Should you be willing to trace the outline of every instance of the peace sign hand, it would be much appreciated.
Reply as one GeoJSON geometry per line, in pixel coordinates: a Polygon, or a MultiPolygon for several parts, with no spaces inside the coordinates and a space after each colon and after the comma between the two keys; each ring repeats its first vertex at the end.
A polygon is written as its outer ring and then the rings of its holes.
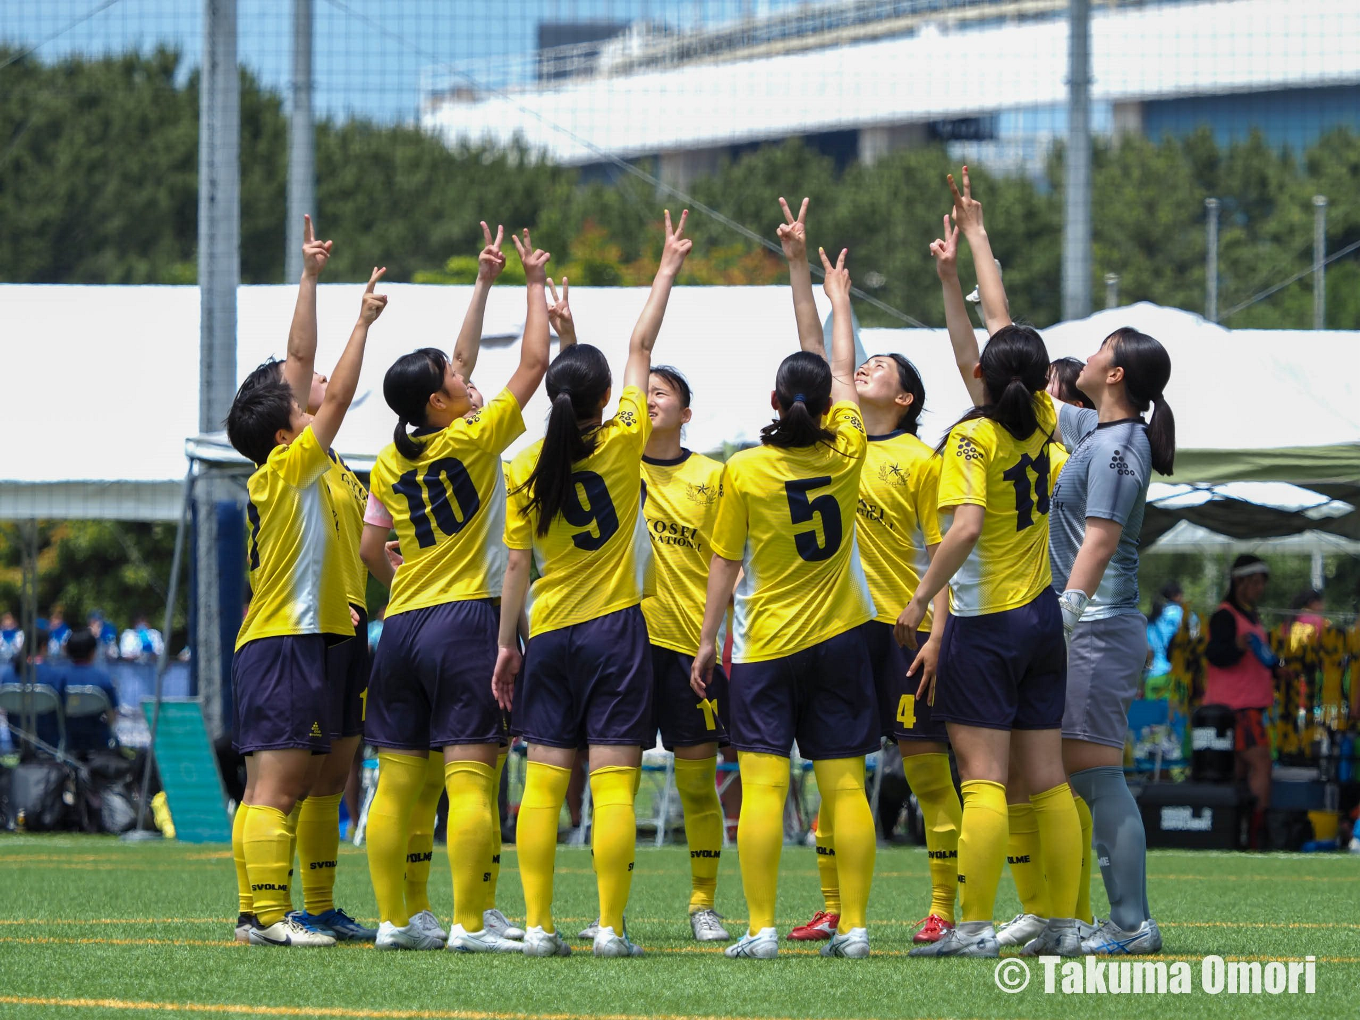
{"type": "Polygon", "coordinates": [[[849,272],[845,268],[845,261],[849,249],[842,249],[835,265],[831,263],[823,249],[819,247],[819,254],[825,271],[824,286],[824,291],[834,304],[844,301],[848,303],[850,295],[851,283],[849,272]]]}
{"type": "Polygon", "coordinates": [[[957,263],[959,227],[951,225],[951,216],[947,213],[943,218],[943,238],[938,238],[930,244],[930,252],[935,261],[937,272],[942,281],[957,280],[957,263]]]}
{"type": "Polygon", "coordinates": [[[303,269],[303,276],[312,279],[316,279],[324,268],[329,258],[334,241],[328,240],[323,242],[316,240],[312,221],[310,215],[304,214],[303,269]]]}
{"type": "Polygon", "coordinates": [[[490,284],[500,275],[506,264],[506,258],[501,249],[503,238],[503,227],[499,223],[494,241],[486,221],[482,221],[480,225],[483,231],[486,244],[478,256],[478,281],[490,284]]]}
{"type": "Polygon", "coordinates": [[[693,241],[683,236],[689,210],[683,210],[678,225],[673,228],[670,214],[668,208],[664,211],[665,233],[665,240],[659,268],[659,274],[666,274],[672,277],[677,276],[683,265],[684,260],[692,248],[693,241]]]}
{"type": "Polygon", "coordinates": [[[809,202],[807,197],[803,198],[798,217],[794,217],[785,199],[780,196],[779,201],[786,222],[777,228],[777,234],[786,258],[789,262],[806,261],[806,231],[805,220],[809,202]]]}
{"type": "Polygon", "coordinates": [[[968,166],[964,165],[962,169],[963,190],[961,194],[951,173],[947,178],[954,202],[953,220],[966,237],[983,231],[983,212],[981,203],[972,198],[968,166]]]}
{"type": "Polygon", "coordinates": [[[563,276],[561,280],[562,287],[560,297],[552,279],[548,278],[546,282],[553,302],[548,307],[549,322],[554,332],[561,338],[575,336],[574,322],[568,301],[569,287],[568,278],[563,276]]]}
{"type": "Polygon", "coordinates": [[[531,241],[529,228],[524,228],[522,232],[523,238],[523,244],[518,235],[511,234],[526,275],[526,279],[529,284],[536,284],[543,285],[546,281],[546,265],[551,257],[550,253],[534,248],[531,241]]]}
{"type": "Polygon", "coordinates": [[[388,296],[384,294],[380,295],[373,292],[378,281],[386,272],[385,267],[374,267],[370,278],[365,289],[361,305],[360,322],[366,325],[371,325],[380,316],[388,301],[388,296]]]}

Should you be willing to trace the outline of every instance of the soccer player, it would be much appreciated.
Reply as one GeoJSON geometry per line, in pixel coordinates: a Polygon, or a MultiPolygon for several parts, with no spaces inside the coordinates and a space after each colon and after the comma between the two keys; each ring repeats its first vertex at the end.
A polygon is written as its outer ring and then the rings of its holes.
{"type": "Polygon", "coordinates": [[[664,247],[652,289],[632,335],[617,413],[602,421],[612,382],[605,356],[592,345],[574,344],[561,351],[547,372],[546,387],[552,406],[544,438],[511,461],[505,543],[510,551],[504,582],[499,652],[492,683],[502,708],[515,711],[514,729],[529,742],[528,772],[517,824],[517,846],[527,914],[524,952],[530,956],[567,956],[571,950],[553,924],[552,897],[558,818],[579,747],[588,744],[594,814],[594,863],[599,894],[599,927],[592,946],[596,957],[634,957],[643,953],[624,931],[623,916],[630,889],[636,836],[634,802],[642,745],[654,739],[653,682],[647,627],[640,605],[649,590],[650,545],[641,512],[642,482],[641,461],[651,430],[645,392],[654,348],[672,287],[693,242],[684,237],[686,211],[674,230],[667,210],[664,247]],[[528,588],[531,549],[540,574],[529,593],[529,644],[521,657],[516,627],[528,588]],[[522,690],[514,693],[522,665],[522,690]]]}
{"type": "Polygon", "coordinates": [[[653,366],[649,380],[647,400],[652,429],[642,461],[645,490],[644,512],[656,569],[656,595],[641,603],[650,639],[654,685],[654,714],[664,747],[674,753],[676,785],[683,808],[692,879],[688,917],[696,941],[725,941],[731,938],[714,906],[725,819],[715,783],[718,745],[726,742],[727,683],[720,665],[706,696],[697,699],[689,684],[692,661],[698,648],[711,551],[710,543],[721,484],[722,464],[682,447],[682,428],[690,419],[691,388],[683,376],[671,366],[653,366]]]}
{"type": "MultiPolygon", "coordinates": [[[[869,358],[855,373],[855,388],[869,441],[861,482],[855,538],[877,616],[864,626],[877,690],[882,734],[898,740],[905,772],[925,816],[932,886],[932,905],[914,941],[936,941],[953,923],[956,888],[957,833],[961,809],[950,771],[944,723],[933,720],[929,703],[915,701],[919,669],[933,675],[939,652],[948,597],[942,591],[922,626],[931,633],[894,634],[898,611],[906,605],[940,539],[935,508],[939,464],[931,449],[916,436],[918,420],[926,395],[919,374],[907,358],[893,354],[869,358]]],[[[783,198],[779,199],[785,220],[777,230],[788,264],[801,349],[824,357],[823,333],[814,302],[806,248],[806,197],[796,218],[783,198]]],[[[829,939],[836,931],[840,910],[834,840],[827,818],[819,815],[815,839],[824,905],[808,922],[790,931],[791,940],[829,939]]]]}
{"type": "Polygon", "coordinates": [[[232,670],[237,748],[255,760],[239,844],[252,899],[245,939],[255,945],[330,946],[336,939],[287,916],[292,846],[288,818],[299,798],[304,797],[313,754],[328,752],[331,700],[327,687],[327,644],[353,638],[354,629],[345,589],[336,507],[324,476],[334,465],[328,453],[357,387],[368,330],[385,307],[387,297],[373,292],[384,271],[375,268],[365,289],[359,318],[314,417],[306,414],[272,362],[261,366],[242,384],[227,418],[227,430],[232,446],[258,466],[248,481],[249,565],[253,597],[238,637],[232,670]]]}
{"type": "Polygon", "coordinates": [[[870,953],[865,917],[876,849],[874,824],[864,789],[864,756],[879,747],[878,710],[863,627],[875,614],[856,548],[856,507],[867,442],[856,402],[849,279],[843,250],[834,267],[822,252],[834,320],[831,362],[802,350],[781,362],[770,404],[780,417],[762,430],[762,446],[734,454],[723,470],[702,631],[690,678],[695,692],[705,698],[717,663],[717,631],[736,588],[729,724],[731,744],[738,750],[743,792],[737,846],[749,916],[748,932],[725,952],[731,958],[773,959],[778,954],[775,902],[792,744],[813,761],[827,829],[834,832],[841,911],[838,929],[821,953],[858,959],[870,953]]]}
{"type": "Polygon", "coordinates": [[[384,376],[384,397],[398,417],[393,444],[381,451],[370,476],[373,493],[392,521],[367,516],[363,544],[365,563],[392,591],[366,703],[365,738],[379,748],[379,785],[370,809],[367,842],[371,875],[380,913],[378,949],[444,949],[438,932],[412,924],[407,905],[408,827],[431,769],[429,748],[442,748],[444,782],[449,802],[448,844],[454,892],[454,915],[446,948],[463,952],[520,952],[522,945],[486,929],[484,880],[492,853],[496,768],[506,724],[485,682],[495,665],[499,615],[495,604],[503,572],[504,482],[500,455],[524,430],[522,410],[541,381],[548,364],[548,326],[544,284],[548,253],[533,248],[528,230],[514,240],[527,277],[527,315],[519,365],[504,389],[473,417],[460,367],[438,350],[426,348],[401,357],[384,376]],[[395,527],[404,561],[393,575],[384,549],[390,525],[395,527]]]}
{"type": "MultiPolygon", "coordinates": [[[[1042,842],[1052,915],[1039,941],[1054,955],[1078,955],[1081,947],[1075,919],[1081,850],[1080,822],[1062,766],[1061,731],[1067,667],[1062,619],[1048,561],[1051,452],[1057,422],[1051,396],[1046,392],[1049,358],[1041,337],[1033,328],[1012,325],[1006,312],[987,314],[988,322],[1001,321],[966,380],[976,406],[951,428],[941,446],[943,458],[938,498],[939,512],[951,518],[937,553],[899,623],[909,628],[924,617],[928,603],[947,581],[950,585],[950,609],[935,691],[935,716],[945,719],[963,783],[963,812],[958,863],[961,920],[958,927],[936,943],[913,948],[912,955],[997,956],[1000,952],[991,916],[1008,838],[1008,758],[1022,763],[1042,842]]],[[[974,340],[952,262],[958,235],[946,224],[945,237],[932,245],[944,286],[946,313],[957,361],[974,340]]],[[[972,200],[966,167],[962,196],[949,178],[955,201],[954,219],[969,241],[984,295],[996,272],[978,204],[972,200]]]]}

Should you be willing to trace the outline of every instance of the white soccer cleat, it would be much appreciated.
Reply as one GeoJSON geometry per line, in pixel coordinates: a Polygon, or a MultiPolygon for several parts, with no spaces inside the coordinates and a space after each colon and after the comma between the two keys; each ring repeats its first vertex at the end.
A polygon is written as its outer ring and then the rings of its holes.
{"type": "Polygon", "coordinates": [[[773,927],[767,927],[754,934],[749,932],[724,951],[726,956],[733,959],[775,959],[778,954],[778,931],[773,927]]]}
{"type": "Polygon", "coordinates": [[[522,940],[525,935],[524,929],[513,926],[505,916],[496,908],[489,908],[483,912],[484,929],[504,939],[515,940],[522,940]]]}
{"type": "Polygon", "coordinates": [[[486,929],[469,933],[460,925],[455,924],[451,927],[446,948],[448,951],[466,953],[522,953],[525,947],[523,943],[500,937],[486,929]]]}
{"type": "Polygon", "coordinates": [[[532,957],[542,957],[567,956],[571,955],[571,948],[556,932],[548,933],[540,926],[527,928],[522,945],[524,955],[532,957]]]}
{"type": "Polygon", "coordinates": [[[870,953],[869,941],[866,929],[861,927],[844,934],[834,934],[829,942],[821,948],[820,955],[827,957],[836,957],[856,959],[866,958],[870,953]]]}
{"type": "Polygon", "coordinates": [[[437,936],[422,930],[410,923],[404,927],[398,927],[390,922],[384,921],[380,923],[374,947],[379,950],[411,950],[416,951],[445,949],[444,941],[437,936]]]}
{"type": "Polygon", "coordinates": [[[1026,944],[1021,951],[1021,955],[1026,957],[1049,956],[1074,957],[1082,955],[1082,942],[1078,932],[1077,923],[1074,919],[1066,919],[1052,918],[1041,934],[1026,944]]]}
{"type": "Polygon", "coordinates": [[[423,910],[411,916],[408,923],[408,927],[413,928],[426,935],[436,937],[442,941],[447,941],[449,934],[440,924],[434,913],[429,910],[423,910]]]}
{"type": "Polygon", "coordinates": [[[1134,931],[1125,931],[1110,921],[1105,921],[1096,932],[1081,941],[1081,951],[1087,955],[1141,955],[1159,953],[1162,948],[1162,939],[1159,928],[1154,919],[1147,919],[1134,931]]]}
{"type": "Polygon", "coordinates": [[[639,957],[643,955],[643,948],[633,943],[627,936],[626,928],[622,935],[617,935],[611,926],[601,926],[594,939],[593,946],[593,954],[597,957],[613,958],[624,957],[639,957]]]}
{"type": "Polygon", "coordinates": [[[1023,946],[1040,935],[1047,927],[1048,919],[1034,914],[1021,913],[999,927],[996,931],[996,939],[1000,946],[1023,946]]]}
{"type": "Polygon", "coordinates": [[[234,938],[237,943],[249,944],[249,933],[252,928],[257,926],[257,921],[254,914],[244,912],[239,914],[234,931],[234,938]]]}
{"type": "Polygon", "coordinates": [[[701,942],[718,941],[731,941],[731,935],[721,922],[723,917],[710,907],[695,912],[689,915],[693,935],[696,940],[701,942]]]}
{"type": "Polygon", "coordinates": [[[917,946],[909,951],[908,956],[921,957],[952,956],[994,958],[999,956],[1000,946],[993,927],[990,923],[978,922],[964,922],[949,931],[936,942],[917,946]]]}
{"type": "Polygon", "coordinates": [[[593,941],[600,928],[599,916],[591,923],[577,934],[580,939],[593,941]]]}
{"type": "Polygon", "coordinates": [[[283,947],[330,947],[336,944],[335,938],[311,928],[290,917],[285,917],[266,927],[262,927],[257,924],[251,927],[247,936],[249,944],[283,947]]]}

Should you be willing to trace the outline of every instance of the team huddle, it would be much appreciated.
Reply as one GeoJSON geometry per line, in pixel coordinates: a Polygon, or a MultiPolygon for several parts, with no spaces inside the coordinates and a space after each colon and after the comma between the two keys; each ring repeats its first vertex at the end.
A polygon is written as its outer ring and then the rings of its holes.
{"type": "Polygon", "coordinates": [[[1013,322],[966,166],[932,253],[942,285],[950,343],[973,404],[934,450],[916,435],[926,387],[911,362],[897,353],[856,360],[845,250],[834,262],[818,248],[833,316],[829,352],[813,296],[805,198],[797,215],[780,199],[799,348],[779,364],[760,444],[720,463],[682,447],[693,395],[681,370],[652,362],[671,289],[693,244],[667,211],[660,265],[632,337],[612,417],[613,377],[600,349],[577,341],[564,277],[560,294],[528,232],[511,236],[527,278],[527,312],[518,368],[490,400],[472,385],[488,292],[507,261],[486,223],[474,293],[452,353],[426,347],[396,360],[382,386],[397,424],[364,485],[330,448],[357,387],[368,331],[386,306],[374,268],[349,342],[329,379],[315,372],[317,280],[332,250],[307,224],[303,274],[285,360],[264,363],[241,385],[226,425],[233,446],[250,460],[248,556],[253,596],[233,658],[234,742],[247,761],[247,789],[232,826],[243,943],[318,947],[358,938],[388,949],[570,955],[551,912],[559,818],[578,753],[588,757],[599,917],[582,933],[599,957],[641,956],[623,920],[632,882],[642,750],[660,741],[673,755],[691,862],[690,926],[696,940],[729,942],[729,958],[776,958],[775,903],[793,746],[812,763],[821,803],[815,832],[823,905],[788,938],[824,941],[822,956],[865,958],[877,835],[865,788],[865,756],[894,738],[925,823],[931,894],[911,955],[995,956],[1008,944],[1028,954],[1157,953],[1162,939],[1146,900],[1144,829],[1121,770],[1127,709],[1141,680],[1147,648],[1137,589],[1138,539],[1151,471],[1171,472],[1175,422],[1163,397],[1171,362],[1159,342],[1130,328],[1107,336],[1077,372],[1051,361],[1039,332],[1013,322]],[[378,748],[378,785],[367,814],[367,856],[380,924],[368,929],[333,903],[340,800],[360,740],[378,748]],[[736,750],[743,796],[736,840],[749,929],[734,940],[714,907],[725,821],[715,781],[719,746],[736,750]],[[513,735],[529,746],[515,840],[526,915],[521,929],[498,910],[500,777],[513,735]],[[427,896],[436,813],[447,794],[452,923],[446,930],[427,896]],[[979,351],[957,275],[960,233],[971,248],[989,342],[979,351]],[[369,663],[363,606],[368,573],[391,590],[382,640],[369,663]],[[542,383],[551,403],[544,438],[505,463],[504,452],[526,431],[522,410],[542,383]],[[992,915],[1001,871],[1009,860],[1023,912],[997,928],[992,915]],[[1112,909],[1106,921],[1093,918],[1088,897],[1093,846],[1112,909]],[[296,857],[304,908],[294,911],[290,885],[296,857]]]}

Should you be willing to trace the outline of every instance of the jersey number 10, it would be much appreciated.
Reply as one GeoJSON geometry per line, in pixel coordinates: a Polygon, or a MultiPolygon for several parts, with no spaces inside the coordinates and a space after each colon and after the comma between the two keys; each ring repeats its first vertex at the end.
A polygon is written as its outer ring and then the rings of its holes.
{"type": "Polygon", "coordinates": [[[1034,524],[1033,514],[1036,509],[1040,515],[1048,515],[1050,508],[1050,490],[1049,485],[1050,465],[1046,446],[1036,459],[1022,453],[1018,462],[1002,474],[1003,479],[1012,483],[1015,489],[1017,518],[1016,531],[1022,531],[1034,524]],[[1029,475],[1032,470],[1035,480],[1032,496],[1029,475]]]}
{"type": "Polygon", "coordinates": [[[436,544],[431,518],[445,536],[453,536],[463,529],[480,507],[480,497],[464,465],[456,458],[442,458],[429,464],[423,477],[424,491],[414,469],[406,472],[393,485],[394,491],[404,497],[408,505],[410,520],[420,548],[427,548],[436,544]],[[425,493],[430,497],[427,505],[425,493]]]}

